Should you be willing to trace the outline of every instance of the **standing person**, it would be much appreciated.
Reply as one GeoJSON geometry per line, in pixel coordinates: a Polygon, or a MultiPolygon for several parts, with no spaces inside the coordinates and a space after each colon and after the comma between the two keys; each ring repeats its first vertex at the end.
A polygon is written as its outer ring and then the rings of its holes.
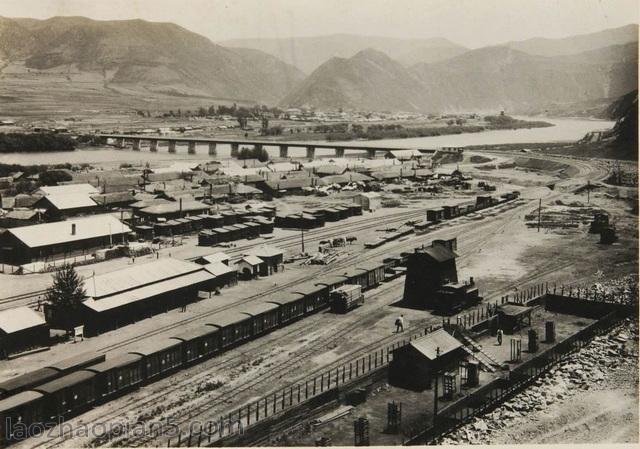
{"type": "Polygon", "coordinates": [[[502,345],[503,336],[503,332],[502,329],[498,329],[497,334],[497,341],[498,345],[502,345]]]}
{"type": "Polygon", "coordinates": [[[401,316],[397,318],[395,322],[396,328],[396,333],[403,332],[404,330],[404,322],[403,315],[399,315],[401,316]]]}

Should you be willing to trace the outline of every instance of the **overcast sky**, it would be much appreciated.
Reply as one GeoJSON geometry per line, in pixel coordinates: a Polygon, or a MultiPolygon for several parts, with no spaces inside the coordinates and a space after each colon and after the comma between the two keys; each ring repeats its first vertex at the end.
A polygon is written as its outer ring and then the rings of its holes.
{"type": "Polygon", "coordinates": [[[152,21],[173,22],[216,41],[247,37],[281,37],[321,35],[344,33],[410,38],[444,37],[471,48],[534,37],[560,37],[591,32],[638,22],[638,0],[296,0],[0,0],[0,15],[7,17],[32,17],[41,19],[59,15],[75,15],[104,20],[138,18],[152,21]]]}

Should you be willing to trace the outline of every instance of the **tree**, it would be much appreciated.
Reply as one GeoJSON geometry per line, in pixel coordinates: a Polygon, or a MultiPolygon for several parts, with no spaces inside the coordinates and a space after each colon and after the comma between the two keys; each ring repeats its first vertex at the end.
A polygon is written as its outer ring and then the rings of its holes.
{"type": "Polygon", "coordinates": [[[84,280],[76,271],[73,266],[67,264],[58,269],[53,276],[53,283],[47,290],[45,294],[45,300],[51,311],[52,321],[64,329],[71,330],[77,322],[76,317],[82,302],[86,297],[86,292],[84,288],[84,280]]]}
{"type": "Polygon", "coordinates": [[[61,182],[71,181],[73,179],[71,175],[65,171],[55,170],[50,170],[52,171],[47,171],[40,174],[39,180],[42,185],[50,186],[54,186],[61,182]]]}

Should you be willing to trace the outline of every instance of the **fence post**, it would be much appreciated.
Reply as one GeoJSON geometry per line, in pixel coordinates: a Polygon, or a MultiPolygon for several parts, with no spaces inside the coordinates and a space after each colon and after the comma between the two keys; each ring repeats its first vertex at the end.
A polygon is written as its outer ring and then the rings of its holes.
{"type": "Polygon", "coordinates": [[[345,381],[345,377],[346,367],[344,364],[342,367],[342,382],[344,385],[345,381]]]}
{"type": "Polygon", "coordinates": [[[276,412],[277,402],[277,397],[275,392],[274,391],[273,400],[273,414],[277,413],[276,412]]]}
{"type": "Polygon", "coordinates": [[[301,400],[301,386],[302,385],[298,384],[297,393],[297,400],[299,404],[301,400]]]}

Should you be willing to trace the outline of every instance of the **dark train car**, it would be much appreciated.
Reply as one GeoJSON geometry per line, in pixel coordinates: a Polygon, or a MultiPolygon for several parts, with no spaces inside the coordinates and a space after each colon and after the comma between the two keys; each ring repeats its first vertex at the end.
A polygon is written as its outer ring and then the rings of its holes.
{"type": "Polygon", "coordinates": [[[201,246],[211,246],[217,243],[215,236],[216,236],[216,233],[210,230],[204,230],[200,231],[198,235],[198,245],[201,246]]]}
{"type": "Polygon", "coordinates": [[[459,207],[456,205],[446,205],[442,207],[443,211],[444,219],[450,219],[455,218],[459,216],[459,207]]]}
{"type": "Polygon", "coordinates": [[[180,368],[182,364],[182,347],[180,341],[172,339],[157,341],[153,340],[144,346],[129,353],[143,356],[143,367],[144,377],[146,382],[152,382],[161,377],[171,372],[180,368]]]}
{"type": "Polygon", "coordinates": [[[359,216],[363,214],[362,207],[362,205],[353,203],[346,206],[347,207],[351,210],[350,211],[351,216],[359,216]]]}
{"type": "Polygon", "coordinates": [[[43,384],[56,378],[60,377],[59,371],[49,368],[43,368],[17,376],[0,383],[0,397],[3,398],[28,390],[37,385],[43,384]]]}
{"type": "Polygon", "coordinates": [[[356,270],[366,273],[367,279],[366,283],[367,287],[365,288],[363,285],[363,289],[370,288],[368,289],[377,287],[380,283],[384,281],[385,264],[378,262],[366,262],[356,266],[356,270]]]}
{"type": "Polygon", "coordinates": [[[230,234],[229,230],[228,230],[223,227],[218,227],[211,230],[216,234],[216,244],[222,243],[230,241],[231,234],[230,234]]]}
{"type": "Polygon", "coordinates": [[[171,225],[167,222],[161,222],[159,223],[154,223],[153,227],[153,231],[155,236],[170,236],[172,233],[171,225]]]}
{"type": "Polygon", "coordinates": [[[190,233],[193,229],[193,222],[188,218],[179,218],[175,220],[179,224],[179,228],[181,233],[190,233]]]}
{"type": "Polygon", "coordinates": [[[247,223],[243,223],[247,226],[247,233],[246,238],[251,239],[259,237],[261,232],[261,224],[256,222],[245,222],[247,223]]]}
{"type": "Polygon", "coordinates": [[[356,284],[360,285],[363,291],[370,288],[369,283],[369,277],[367,273],[354,267],[350,267],[344,271],[341,275],[345,278],[345,284],[356,284]]]}
{"type": "Polygon", "coordinates": [[[257,336],[268,332],[278,327],[280,323],[279,309],[279,305],[269,302],[257,302],[236,308],[242,313],[252,317],[253,329],[253,336],[257,336]]]}
{"type": "Polygon", "coordinates": [[[205,226],[208,228],[214,228],[224,226],[224,218],[222,215],[216,214],[212,214],[214,215],[210,215],[206,216],[205,222],[205,226]]]}
{"type": "Polygon", "coordinates": [[[95,401],[95,373],[83,370],[79,370],[34,388],[35,391],[44,395],[43,402],[44,400],[43,419],[46,421],[56,421],[60,418],[64,418],[78,414],[90,408],[95,401]]]}
{"type": "Polygon", "coordinates": [[[191,230],[193,231],[197,231],[203,229],[205,221],[204,220],[201,216],[197,215],[195,216],[190,216],[185,218],[191,221],[191,230]]]}
{"type": "Polygon", "coordinates": [[[436,209],[430,209],[426,211],[426,217],[427,221],[434,222],[438,222],[444,219],[444,210],[443,208],[440,208],[436,209]]]}
{"type": "Polygon", "coordinates": [[[334,208],[326,208],[321,211],[324,213],[324,217],[326,222],[333,222],[338,221],[342,218],[341,217],[340,211],[334,208]]]}
{"type": "Polygon", "coordinates": [[[24,434],[24,427],[43,422],[44,410],[43,394],[36,391],[24,391],[10,397],[0,400],[0,444],[22,439],[26,437],[24,434]],[[16,435],[13,434],[16,430],[16,435]],[[18,428],[15,427],[19,424],[18,428]]]}
{"type": "Polygon", "coordinates": [[[329,304],[329,287],[322,285],[317,285],[311,282],[297,286],[291,291],[294,293],[299,294],[304,296],[304,309],[306,314],[310,314],[327,307],[329,304]]]}
{"type": "Polygon", "coordinates": [[[227,241],[231,242],[234,241],[239,240],[241,237],[240,229],[235,227],[234,225],[226,225],[221,229],[225,229],[227,232],[227,241]]]}
{"type": "Polygon", "coordinates": [[[350,210],[348,207],[344,206],[337,206],[333,209],[337,210],[340,218],[340,220],[345,219],[351,216],[350,210]]]}
{"type": "Polygon", "coordinates": [[[315,282],[315,285],[321,285],[326,287],[331,290],[346,284],[347,280],[345,276],[339,275],[330,275],[326,276],[322,276],[319,280],[315,282]]]}
{"type": "Polygon", "coordinates": [[[220,213],[220,214],[223,218],[223,225],[225,226],[232,225],[237,223],[237,217],[235,212],[229,211],[225,211],[220,213]]]}
{"type": "Polygon", "coordinates": [[[85,370],[95,374],[96,401],[107,401],[128,391],[136,388],[144,383],[144,361],[142,355],[129,353],[120,355],[95,365],[85,368],[85,370]]]}
{"type": "Polygon", "coordinates": [[[275,304],[279,306],[279,320],[281,325],[285,325],[302,317],[305,313],[304,295],[288,292],[281,292],[273,295],[265,301],[275,304]]]}
{"type": "Polygon", "coordinates": [[[384,258],[382,263],[383,263],[385,270],[387,269],[391,269],[399,266],[402,264],[403,258],[400,256],[389,256],[384,258]]]}
{"type": "Polygon", "coordinates": [[[211,357],[220,350],[220,334],[217,328],[210,326],[200,326],[181,333],[171,338],[181,341],[183,361],[184,364],[196,363],[198,361],[211,357]]]}
{"type": "Polygon", "coordinates": [[[220,347],[224,349],[235,345],[250,339],[253,334],[253,318],[248,315],[236,311],[230,310],[217,313],[208,319],[207,325],[219,329],[220,333],[220,347]]]}
{"type": "Polygon", "coordinates": [[[479,210],[487,207],[491,207],[493,199],[491,195],[482,195],[476,197],[476,210],[479,210]]]}
{"type": "Polygon", "coordinates": [[[232,226],[236,228],[238,233],[239,239],[243,239],[247,238],[249,234],[249,230],[247,225],[243,223],[238,223],[232,226]]]}

